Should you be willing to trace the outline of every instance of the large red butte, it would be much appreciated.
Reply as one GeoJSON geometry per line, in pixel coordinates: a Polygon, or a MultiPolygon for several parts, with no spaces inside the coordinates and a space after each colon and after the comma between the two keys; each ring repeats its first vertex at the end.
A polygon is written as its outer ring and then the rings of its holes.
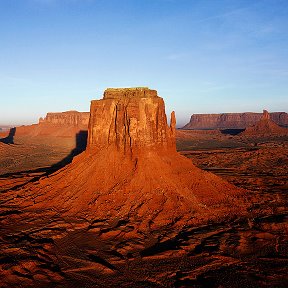
{"type": "Polygon", "coordinates": [[[86,151],[74,158],[73,162],[46,179],[42,179],[37,186],[30,187],[32,191],[26,192],[33,196],[28,206],[38,208],[53,207],[66,215],[80,215],[88,219],[122,219],[134,223],[136,231],[154,230],[169,226],[180,229],[183,225],[201,223],[214,219],[235,217],[243,212],[243,191],[213,174],[201,170],[194,166],[190,160],[176,152],[175,141],[175,116],[172,112],[170,127],[167,123],[163,99],[158,96],[156,91],[145,88],[124,88],[122,89],[107,89],[102,100],[92,100],[91,105],[88,136],[88,145],[86,151]]]}

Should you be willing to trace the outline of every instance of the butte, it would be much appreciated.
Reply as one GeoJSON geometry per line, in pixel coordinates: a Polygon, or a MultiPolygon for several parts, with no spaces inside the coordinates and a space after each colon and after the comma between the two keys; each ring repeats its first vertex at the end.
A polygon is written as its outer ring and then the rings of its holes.
{"type": "Polygon", "coordinates": [[[194,166],[190,160],[177,153],[175,142],[175,113],[172,111],[170,125],[167,124],[164,103],[163,99],[157,95],[157,91],[146,88],[124,88],[114,89],[110,88],[105,91],[103,99],[91,101],[89,126],[88,131],[88,142],[86,150],[74,158],[73,162],[46,178],[40,179],[38,183],[31,183],[21,190],[22,206],[26,209],[48,209],[69,217],[77,217],[84,218],[91,223],[103,219],[125,221],[133,224],[135,231],[142,233],[146,231],[159,231],[168,227],[173,227],[173,231],[179,231],[183,226],[201,224],[213,221],[224,221],[245,213],[246,207],[243,195],[245,191],[236,187],[213,174],[202,170],[194,166]]]}
{"type": "Polygon", "coordinates": [[[283,136],[288,135],[288,129],[286,128],[281,127],[271,119],[269,112],[267,110],[263,110],[263,114],[260,120],[254,125],[245,129],[246,130],[241,133],[241,135],[246,136],[263,136],[261,137],[270,136],[283,136]]]}

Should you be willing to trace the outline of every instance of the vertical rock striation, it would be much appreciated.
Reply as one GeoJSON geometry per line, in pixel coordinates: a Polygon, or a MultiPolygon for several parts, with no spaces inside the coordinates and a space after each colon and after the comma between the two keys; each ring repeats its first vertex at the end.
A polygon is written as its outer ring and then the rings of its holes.
{"type": "Polygon", "coordinates": [[[119,150],[128,151],[135,151],[141,149],[175,149],[175,115],[172,111],[170,128],[167,124],[164,102],[162,98],[157,96],[157,91],[146,88],[128,88],[124,89],[108,89],[104,92],[104,96],[102,100],[93,100],[91,104],[88,143],[88,149],[100,149],[114,144],[119,150]]]}

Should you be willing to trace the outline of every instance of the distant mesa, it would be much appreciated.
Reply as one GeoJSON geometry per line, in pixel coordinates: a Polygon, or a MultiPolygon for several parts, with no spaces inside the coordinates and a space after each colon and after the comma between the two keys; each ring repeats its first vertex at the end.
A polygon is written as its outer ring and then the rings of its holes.
{"type": "MultiPolygon", "coordinates": [[[[256,124],[262,117],[262,113],[244,112],[246,113],[233,113],[211,114],[193,114],[191,117],[190,122],[185,125],[182,129],[244,129],[248,127],[256,124]]],[[[288,127],[288,114],[285,112],[274,112],[269,114],[272,121],[273,121],[280,126],[284,127],[288,127]]]]}
{"type": "Polygon", "coordinates": [[[0,125],[0,133],[10,130],[10,129],[14,127],[10,125],[0,125]]]}
{"type": "Polygon", "coordinates": [[[199,223],[228,218],[241,215],[245,209],[243,194],[247,193],[213,174],[204,171],[194,166],[190,160],[176,152],[175,141],[175,127],[176,121],[174,111],[171,115],[170,126],[167,122],[163,99],[157,95],[157,91],[148,89],[149,88],[136,88],[106,89],[103,99],[91,101],[89,128],[88,133],[88,143],[86,151],[74,158],[73,162],[49,177],[41,179],[38,184],[23,188],[26,197],[23,203],[28,209],[53,209],[67,216],[76,214],[90,221],[97,219],[120,219],[133,223],[132,234],[150,231],[160,231],[168,225],[176,231],[187,224],[199,223]]]}
{"type": "Polygon", "coordinates": [[[277,136],[288,135],[288,129],[286,128],[281,127],[274,122],[271,118],[270,114],[267,110],[263,110],[263,113],[261,119],[254,125],[245,129],[246,130],[239,135],[246,136],[277,136]]]}
{"type": "Polygon", "coordinates": [[[80,131],[87,131],[88,127],[90,112],[67,111],[65,112],[47,113],[46,117],[44,118],[41,117],[38,124],[35,124],[27,126],[23,126],[17,127],[16,131],[16,135],[29,136],[45,136],[68,137],[74,137],[80,131]]]}
{"type": "Polygon", "coordinates": [[[80,125],[89,127],[88,126],[89,119],[90,113],[88,112],[68,111],[64,112],[48,113],[44,119],[42,118],[39,119],[39,124],[41,123],[50,124],[71,125],[80,125]]]}

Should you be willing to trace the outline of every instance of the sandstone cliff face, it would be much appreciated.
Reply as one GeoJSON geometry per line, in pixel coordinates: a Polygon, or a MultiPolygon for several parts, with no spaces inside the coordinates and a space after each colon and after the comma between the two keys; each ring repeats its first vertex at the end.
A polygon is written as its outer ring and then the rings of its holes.
{"type": "Polygon", "coordinates": [[[193,165],[190,160],[176,152],[175,143],[175,113],[171,114],[171,123],[169,127],[166,119],[163,99],[157,96],[157,92],[146,88],[128,89],[109,89],[105,91],[103,100],[91,101],[88,144],[86,151],[74,158],[73,162],[48,178],[41,179],[37,185],[30,184],[21,191],[25,200],[22,204],[30,209],[50,209],[67,216],[76,214],[92,222],[100,219],[104,221],[116,219],[132,223],[132,228],[129,233],[129,238],[153,232],[158,233],[168,225],[173,233],[185,225],[205,222],[221,218],[233,217],[243,213],[244,202],[241,197],[245,191],[237,188],[213,174],[201,170],[193,165]]]}
{"type": "MultiPolygon", "coordinates": [[[[256,122],[260,120],[262,116],[262,113],[257,113],[248,112],[244,113],[234,113],[212,114],[193,114],[191,117],[190,122],[183,127],[183,129],[244,129],[248,127],[256,124],[256,122]]],[[[281,126],[288,127],[288,114],[285,112],[274,112],[270,114],[271,119],[277,124],[281,126]]]]}
{"type": "Polygon", "coordinates": [[[126,150],[129,149],[140,149],[141,147],[162,149],[167,148],[173,148],[175,151],[175,115],[173,111],[172,115],[170,128],[167,124],[163,99],[157,96],[157,92],[146,88],[136,89],[108,89],[104,92],[104,96],[103,100],[95,100],[91,102],[91,108],[90,112],[91,116],[89,125],[88,148],[92,149],[93,147],[98,149],[104,147],[114,144],[120,149],[126,150]]]}
{"type": "Polygon", "coordinates": [[[33,136],[31,137],[40,136],[68,137],[75,138],[77,133],[81,131],[87,131],[88,127],[90,112],[66,111],[68,112],[48,113],[44,119],[42,118],[39,119],[39,123],[27,126],[21,126],[16,128],[16,136],[20,135],[23,136],[33,136]]]}
{"type": "Polygon", "coordinates": [[[47,113],[46,117],[44,119],[42,118],[39,119],[39,123],[45,123],[54,124],[59,125],[57,124],[64,125],[79,125],[88,126],[89,119],[90,113],[88,112],[68,111],[64,112],[52,113],[47,113]]]}

